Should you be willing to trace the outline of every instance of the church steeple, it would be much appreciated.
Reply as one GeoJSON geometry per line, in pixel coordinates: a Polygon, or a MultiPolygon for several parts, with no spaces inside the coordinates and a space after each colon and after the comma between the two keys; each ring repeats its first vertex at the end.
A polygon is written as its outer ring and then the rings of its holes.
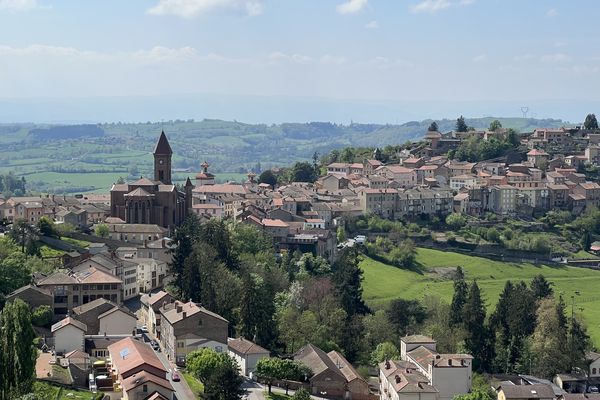
{"type": "Polygon", "coordinates": [[[171,177],[171,159],[173,153],[164,131],[162,131],[154,150],[154,180],[162,182],[164,184],[172,184],[171,177]]]}

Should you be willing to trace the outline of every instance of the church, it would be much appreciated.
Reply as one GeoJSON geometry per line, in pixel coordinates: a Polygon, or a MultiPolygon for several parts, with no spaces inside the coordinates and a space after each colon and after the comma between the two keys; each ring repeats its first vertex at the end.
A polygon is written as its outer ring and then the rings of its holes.
{"type": "Polygon", "coordinates": [[[185,219],[192,204],[192,192],[193,186],[188,177],[183,193],[172,183],[172,150],[163,130],[153,152],[154,160],[154,179],[142,178],[132,183],[114,184],[111,189],[111,216],[119,218],[129,224],[154,224],[165,228],[172,229],[180,225],[185,219]]]}

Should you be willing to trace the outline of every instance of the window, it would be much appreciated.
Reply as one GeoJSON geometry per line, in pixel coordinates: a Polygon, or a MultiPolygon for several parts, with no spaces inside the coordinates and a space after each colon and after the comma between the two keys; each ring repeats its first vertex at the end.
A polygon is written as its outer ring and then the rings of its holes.
{"type": "Polygon", "coordinates": [[[78,303],[79,301],[79,296],[77,295],[73,295],[73,303],[78,303]]]}
{"type": "Polygon", "coordinates": [[[222,346],[216,346],[215,349],[215,351],[219,353],[223,351],[222,346]]]}
{"type": "Polygon", "coordinates": [[[202,319],[199,319],[198,322],[198,326],[202,326],[203,324],[203,323],[202,319]]]}
{"type": "Polygon", "coordinates": [[[113,290],[117,290],[117,284],[111,284],[110,289],[113,290]]]}
{"type": "Polygon", "coordinates": [[[143,386],[143,392],[146,393],[148,392],[148,387],[145,383],[143,386]]]}
{"type": "Polygon", "coordinates": [[[597,369],[596,368],[592,368],[592,373],[594,376],[597,372],[597,369]]]}

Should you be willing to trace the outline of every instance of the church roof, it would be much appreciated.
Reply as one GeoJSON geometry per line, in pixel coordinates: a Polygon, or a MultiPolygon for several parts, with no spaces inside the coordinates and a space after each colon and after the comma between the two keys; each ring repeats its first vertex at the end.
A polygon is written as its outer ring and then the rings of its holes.
{"type": "Polygon", "coordinates": [[[164,131],[162,131],[160,136],[153,153],[156,155],[172,155],[173,153],[164,131]]]}
{"type": "Polygon", "coordinates": [[[138,187],[138,188],[126,194],[125,196],[138,197],[149,197],[153,196],[153,195],[147,192],[147,191],[140,187],[138,187]]]}
{"type": "Polygon", "coordinates": [[[132,183],[131,184],[131,185],[136,186],[154,186],[155,184],[156,183],[147,178],[141,177],[140,179],[132,183]]]}

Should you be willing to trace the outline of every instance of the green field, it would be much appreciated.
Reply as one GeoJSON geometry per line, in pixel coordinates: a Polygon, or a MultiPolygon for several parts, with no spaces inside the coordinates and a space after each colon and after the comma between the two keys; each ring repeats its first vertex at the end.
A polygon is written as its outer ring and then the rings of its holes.
{"type": "Polygon", "coordinates": [[[577,267],[536,265],[525,263],[507,263],[450,252],[418,248],[417,261],[422,268],[422,273],[405,270],[379,262],[365,256],[361,264],[364,274],[364,296],[369,305],[375,308],[381,307],[394,298],[421,299],[427,295],[436,295],[447,301],[451,300],[453,292],[452,273],[457,266],[462,267],[468,280],[476,279],[483,293],[489,309],[494,307],[502,288],[507,280],[529,280],[537,274],[543,274],[553,285],[555,292],[562,292],[570,310],[571,298],[575,291],[581,292],[575,299],[576,311],[581,312],[594,343],[600,344],[600,296],[598,292],[600,285],[600,271],[577,267]]]}

